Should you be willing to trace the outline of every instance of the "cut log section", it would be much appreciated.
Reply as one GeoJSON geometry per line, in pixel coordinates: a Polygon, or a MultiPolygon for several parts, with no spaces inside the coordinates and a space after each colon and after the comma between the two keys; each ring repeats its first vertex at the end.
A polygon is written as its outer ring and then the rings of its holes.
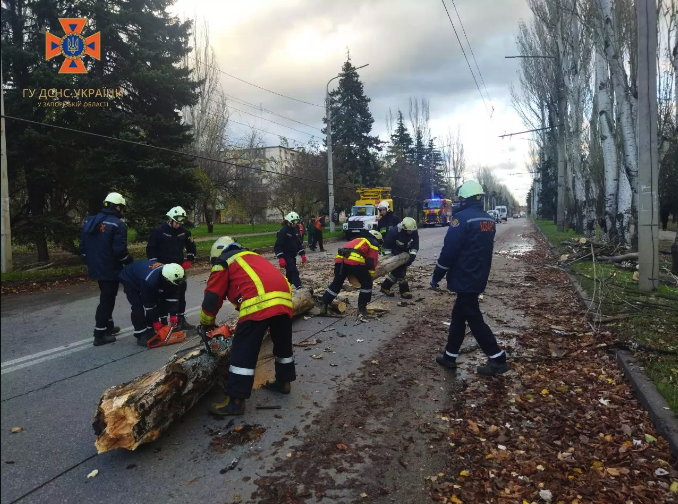
{"type": "MultiPolygon", "coordinates": [[[[230,348],[214,357],[198,349],[173,360],[161,369],[145,374],[134,380],[109,389],[101,397],[93,423],[94,433],[98,436],[95,445],[99,454],[117,448],[134,450],[141,444],[148,443],[158,438],[164,430],[193,406],[211,389],[217,377],[226,374],[230,361],[230,348]]],[[[293,291],[294,316],[302,314],[313,308],[314,302],[311,293],[307,288],[293,291]]],[[[236,321],[229,325],[234,326],[236,321]]]]}
{"type": "MultiPolygon", "coordinates": [[[[409,259],[409,254],[405,252],[398,255],[394,255],[380,256],[375,272],[374,278],[382,277],[399,267],[405,265],[409,259]]],[[[347,277],[353,287],[360,288],[360,282],[352,274],[347,277]]]]}
{"type": "Polygon", "coordinates": [[[331,304],[330,307],[332,310],[340,314],[344,314],[346,312],[347,306],[346,302],[340,301],[335,299],[331,304]]]}

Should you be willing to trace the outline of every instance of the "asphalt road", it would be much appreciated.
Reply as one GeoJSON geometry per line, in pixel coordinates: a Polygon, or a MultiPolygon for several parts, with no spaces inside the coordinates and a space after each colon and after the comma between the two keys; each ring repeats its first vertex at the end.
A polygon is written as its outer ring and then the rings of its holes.
{"type": "MultiPolygon", "coordinates": [[[[97,285],[91,284],[2,299],[1,362],[2,484],[0,495],[2,504],[23,503],[185,503],[189,502],[220,503],[249,497],[253,487],[249,479],[267,470],[275,452],[285,450],[284,444],[273,449],[271,444],[284,437],[284,432],[310,424],[315,416],[334,401],[337,383],[344,382],[381,343],[393,337],[408,323],[408,310],[397,308],[392,300],[392,311],[380,319],[357,325],[352,317],[340,319],[315,318],[294,320],[294,342],[313,337],[323,341],[311,351],[295,348],[298,378],[289,396],[278,396],[257,387],[273,374],[271,359],[259,360],[255,388],[245,416],[236,419],[236,423],[259,424],[267,430],[259,442],[219,454],[209,450],[211,434],[227,424],[206,414],[207,405],[223,396],[216,388],[158,440],[133,452],[118,450],[97,456],[91,423],[101,394],[108,388],[133,379],[146,372],[162,367],[178,345],[148,351],[136,345],[132,334],[126,300],[121,289],[113,318],[123,329],[116,344],[92,347],[93,316],[98,300],[97,285]],[[229,465],[234,458],[238,458],[237,470],[222,475],[219,470],[229,465]],[[255,410],[256,405],[281,405],[282,410],[255,410]],[[324,353],[322,361],[310,358],[314,353],[324,353]],[[100,471],[96,478],[86,478],[93,469],[100,471]],[[24,428],[20,433],[9,433],[14,426],[24,428]]],[[[418,266],[433,269],[446,229],[421,229],[418,266]]],[[[207,273],[190,277],[187,297],[188,319],[195,324],[207,273]]],[[[508,247],[501,236],[529,230],[525,218],[498,226],[497,250],[508,247]]],[[[225,304],[218,319],[227,319],[234,314],[232,306],[225,304]]],[[[341,243],[328,245],[326,253],[333,254],[341,243]]],[[[270,354],[271,348],[265,343],[261,355],[270,354]]],[[[374,298],[380,297],[376,288],[374,298]]]]}

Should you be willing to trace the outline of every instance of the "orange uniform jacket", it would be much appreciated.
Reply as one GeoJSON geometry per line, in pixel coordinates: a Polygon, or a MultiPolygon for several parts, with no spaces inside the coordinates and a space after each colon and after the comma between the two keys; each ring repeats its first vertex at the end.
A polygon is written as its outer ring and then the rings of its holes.
{"type": "Polygon", "coordinates": [[[374,246],[368,238],[357,238],[346,243],[342,248],[345,249],[354,249],[348,258],[345,258],[339,254],[335,257],[335,263],[342,263],[350,265],[366,265],[371,276],[374,276],[378,262],[379,248],[374,246]]]}
{"type": "Polygon", "coordinates": [[[213,267],[206,286],[200,319],[202,325],[214,325],[216,316],[226,297],[239,311],[239,321],[251,320],[258,321],[282,314],[292,317],[293,313],[291,286],[283,274],[267,260],[256,253],[237,249],[223,252],[213,267]]]}

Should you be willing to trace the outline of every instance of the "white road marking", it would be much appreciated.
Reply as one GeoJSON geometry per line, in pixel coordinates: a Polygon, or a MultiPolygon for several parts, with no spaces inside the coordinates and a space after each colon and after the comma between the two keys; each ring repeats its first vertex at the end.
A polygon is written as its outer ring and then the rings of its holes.
{"type": "MultiPolygon", "coordinates": [[[[46,350],[12,360],[6,361],[1,364],[2,370],[0,374],[3,375],[9,373],[44,362],[68,355],[89,348],[92,342],[92,338],[89,338],[55,348],[46,350]]],[[[132,336],[133,327],[130,326],[123,329],[116,336],[117,340],[132,336]]],[[[195,307],[185,311],[185,315],[191,315],[200,311],[200,307],[195,307]]]]}

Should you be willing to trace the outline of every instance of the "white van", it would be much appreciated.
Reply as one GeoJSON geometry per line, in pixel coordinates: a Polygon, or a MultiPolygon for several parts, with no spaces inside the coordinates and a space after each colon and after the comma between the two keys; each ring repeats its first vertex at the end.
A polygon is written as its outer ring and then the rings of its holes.
{"type": "Polygon", "coordinates": [[[507,207],[505,206],[496,206],[494,211],[497,211],[499,216],[499,220],[503,221],[507,221],[508,219],[508,214],[507,207]]]}

